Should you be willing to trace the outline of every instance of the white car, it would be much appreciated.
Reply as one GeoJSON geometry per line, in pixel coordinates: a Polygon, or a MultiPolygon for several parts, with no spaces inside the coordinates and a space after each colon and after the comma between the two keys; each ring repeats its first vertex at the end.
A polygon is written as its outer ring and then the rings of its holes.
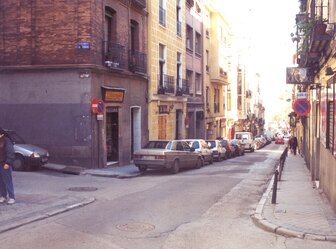
{"type": "Polygon", "coordinates": [[[12,142],[14,149],[15,155],[15,159],[13,163],[13,169],[16,171],[29,171],[35,168],[39,168],[43,165],[47,163],[49,159],[49,152],[45,149],[31,144],[27,144],[15,131],[5,129],[6,135],[12,142]]]}
{"type": "Polygon", "coordinates": [[[213,159],[217,161],[225,160],[227,159],[227,155],[226,150],[221,144],[222,143],[218,140],[207,140],[208,145],[212,151],[213,159]]]}
{"type": "Polygon", "coordinates": [[[212,164],[213,162],[213,158],[212,151],[209,147],[207,143],[204,139],[183,139],[183,141],[186,141],[191,147],[195,149],[195,151],[200,153],[202,156],[204,163],[207,163],[212,164]]]}

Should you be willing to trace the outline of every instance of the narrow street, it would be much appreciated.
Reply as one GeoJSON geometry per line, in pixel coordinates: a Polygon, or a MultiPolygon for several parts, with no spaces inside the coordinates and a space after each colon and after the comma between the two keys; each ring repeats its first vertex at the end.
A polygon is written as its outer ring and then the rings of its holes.
{"type": "Polygon", "coordinates": [[[175,175],[160,171],[149,171],[143,176],[130,179],[120,179],[82,175],[78,176],[62,174],[48,171],[28,172],[15,172],[14,178],[19,194],[39,191],[53,195],[62,196],[72,195],[93,197],[97,200],[89,205],[0,234],[1,248],[7,249],[16,248],[86,248],[90,249],[111,248],[143,249],[170,248],[226,248],[230,249],[251,248],[291,248],[295,249],[306,248],[336,248],[333,243],[282,237],[262,230],[254,225],[250,217],[266,187],[271,176],[273,168],[283,149],[283,146],[271,144],[261,150],[251,153],[247,153],[243,156],[209,165],[197,170],[187,170],[175,175]],[[69,191],[69,189],[76,188],[97,191],[69,191]]]}

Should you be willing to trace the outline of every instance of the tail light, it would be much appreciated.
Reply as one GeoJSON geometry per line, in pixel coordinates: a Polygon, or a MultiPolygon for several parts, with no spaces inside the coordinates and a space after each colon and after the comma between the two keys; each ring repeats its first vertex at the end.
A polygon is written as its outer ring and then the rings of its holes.
{"type": "Polygon", "coordinates": [[[159,155],[155,156],[155,159],[164,160],[165,160],[166,156],[165,158],[165,155],[159,155]]]}
{"type": "Polygon", "coordinates": [[[134,154],[133,157],[133,159],[141,159],[141,155],[138,155],[134,154]]]}

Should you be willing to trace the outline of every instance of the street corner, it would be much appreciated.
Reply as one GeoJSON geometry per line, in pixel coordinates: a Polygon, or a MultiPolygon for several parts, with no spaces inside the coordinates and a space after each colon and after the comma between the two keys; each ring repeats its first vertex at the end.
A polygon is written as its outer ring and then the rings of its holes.
{"type": "Polygon", "coordinates": [[[85,197],[87,198],[72,196],[56,196],[41,194],[30,194],[18,193],[16,196],[16,203],[12,205],[5,205],[7,204],[0,205],[1,220],[0,223],[0,233],[8,231],[31,223],[37,221],[45,219],[71,210],[82,207],[94,202],[96,199],[93,197],[85,197]]]}

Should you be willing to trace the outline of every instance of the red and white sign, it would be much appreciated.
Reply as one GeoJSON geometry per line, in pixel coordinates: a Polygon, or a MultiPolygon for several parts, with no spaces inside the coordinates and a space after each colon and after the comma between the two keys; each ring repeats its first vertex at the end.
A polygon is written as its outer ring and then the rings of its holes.
{"type": "Polygon", "coordinates": [[[103,100],[97,98],[93,98],[90,103],[90,105],[92,113],[96,114],[100,114],[104,113],[105,108],[105,104],[104,104],[103,100]]]}
{"type": "Polygon", "coordinates": [[[299,116],[305,116],[310,112],[311,108],[310,102],[306,99],[296,99],[293,106],[294,112],[299,116]]]}

